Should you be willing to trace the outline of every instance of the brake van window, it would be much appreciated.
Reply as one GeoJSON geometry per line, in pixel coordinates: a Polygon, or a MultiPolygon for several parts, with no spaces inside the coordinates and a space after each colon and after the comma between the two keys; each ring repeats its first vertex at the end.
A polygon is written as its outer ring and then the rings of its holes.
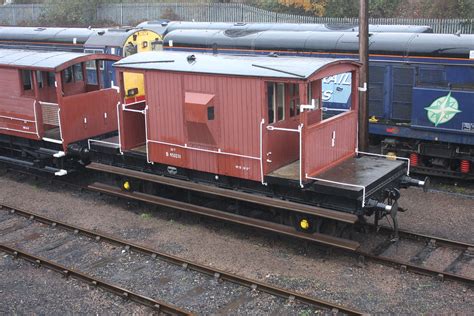
{"type": "Polygon", "coordinates": [[[299,85],[297,84],[289,84],[289,88],[290,108],[290,117],[293,117],[299,115],[299,111],[300,111],[299,107],[300,103],[299,94],[299,85]]]}
{"type": "Polygon", "coordinates": [[[79,64],[75,64],[73,67],[74,71],[74,78],[76,82],[79,81],[83,81],[83,70],[82,65],[80,62],[79,64]]]}
{"type": "Polygon", "coordinates": [[[285,83],[267,83],[268,107],[268,112],[269,124],[277,122],[285,119],[285,83]]]}
{"type": "Polygon", "coordinates": [[[23,91],[25,91],[32,90],[32,86],[31,71],[29,70],[21,70],[21,74],[23,86],[23,91]]]}

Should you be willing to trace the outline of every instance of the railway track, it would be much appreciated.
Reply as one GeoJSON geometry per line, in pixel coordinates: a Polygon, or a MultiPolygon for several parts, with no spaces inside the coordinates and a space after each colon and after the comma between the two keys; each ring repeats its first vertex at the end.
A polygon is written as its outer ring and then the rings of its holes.
{"type": "Polygon", "coordinates": [[[74,277],[111,292],[158,310],[164,314],[185,315],[192,313],[217,314],[236,314],[250,310],[254,313],[279,314],[296,314],[309,311],[353,315],[362,315],[359,311],[314,298],[202,265],[119,239],[115,237],[64,223],[32,212],[0,203],[0,239],[0,251],[13,255],[57,271],[66,276],[74,277]],[[161,297],[155,299],[149,297],[161,297]]]}
{"type": "MultiPolygon", "coordinates": [[[[357,255],[360,261],[369,260],[386,265],[397,267],[403,272],[408,271],[421,274],[433,276],[441,280],[447,279],[474,286],[474,244],[453,241],[433,236],[429,236],[401,230],[399,232],[399,239],[395,240],[390,236],[393,232],[388,228],[381,226],[379,232],[372,234],[361,234],[360,242],[352,241],[344,241],[340,247],[332,245],[333,248],[340,249],[348,253],[357,255]]],[[[102,184],[91,184],[86,189],[127,199],[174,208],[195,213],[201,214],[201,209],[187,209],[187,205],[183,204],[176,205],[167,203],[162,199],[145,194],[123,191],[114,187],[102,184]]],[[[287,226],[238,217],[226,218],[215,216],[215,218],[251,227],[255,227],[280,234],[309,241],[314,241],[311,234],[300,233],[287,226]]]]}
{"type": "MultiPolygon", "coordinates": [[[[368,259],[386,265],[399,267],[401,271],[409,271],[434,276],[440,279],[448,279],[474,285],[474,269],[473,262],[474,244],[460,243],[440,238],[422,235],[404,231],[400,231],[400,239],[394,240],[390,235],[391,231],[383,229],[379,233],[372,236],[364,234],[360,243],[353,241],[333,238],[330,246],[359,256],[360,260],[368,259]],[[436,256],[445,256],[447,255],[453,260],[446,262],[444,268],[436,260],[436,256]],[[334,241],[341,242],[339,247],[334,241]],[[366,239],[371,243],[365,243],[366,239]],[[406,256],[407,252],[412,256],[406,256]]],[[[255,227],[287,236],[321,243],[319,238],[313,241],[312,237],[318,234],[307,234],[294,231],[291,227],[245,218],[223,218],[215,216],[215,218],[251,227],[255,227]]],[[[199,214],[210,215],[191,209],[186,209],[186,205],[179,205],[165,204],[163,200],[145,194],[126,192],[103,184],[93,184],[89,188],[95,191],[120,197],[157,205],[162,205],[199,214]]]]}
{"type": "Polygon", "coordinates": [[[464,283],[470,285],[474,285],[474,244],[465,243],[427,235],[401,230],[397,239],[392,238],[393,231],[386,227],[380,227],[378,233],[372,237],[365,235],[365,237],[368,242],[362,243],[360,248],[354,253],[359,255],[361,260],[370,259],[381,263],[398,267],[403,272],[410,271],[426,275],[430,275],[442,280],[447,279],[464,283]]]}
{"type": "Polygon", "coordinates": [[[93,276],[72,269],[34,254],[0,243],[0,251],[9,254],[15,258],[21,258],[34,264],[40,266],[56,271],[65,277],[70,277],[78,279],[96,287],[101,288],[122,297],[151,308],[162,313],[172,315],[191,315],[191,313],[169,304],[144,296],[110,283],[101,280],[93,276]]]}

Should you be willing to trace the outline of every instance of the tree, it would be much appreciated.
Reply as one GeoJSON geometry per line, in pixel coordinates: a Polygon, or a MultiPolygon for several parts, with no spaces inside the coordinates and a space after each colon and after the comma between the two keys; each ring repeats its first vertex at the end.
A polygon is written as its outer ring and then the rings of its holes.
{"type": "Polygon", "coordinates": [[[421,6],[423,10],[429,17],[436,18],[474,18],[474,0],[421,0],[421,6]]]}
{"type": "Polygon", "coordinates": [[[101,0],[64,0],[60,1],[54,0],[46,0],[44,3],[46,6],[40,17],[40,23],[51,26],[84,26],[93,24],[96,18],[96,7],[101,0]]]}
{"type": "Polygon", "coordinates": [[[357,17],[359,14],[359,0],[328,0],[326,8],[326,16],[335,17],[357,17]]]}
{"type": "Polygon", "coordinates": [[[398,9],[403,0],[369,0],[369,13],[370,17],[375,17],[373,18],[382,17],[395,17],[398,9]]]}
{"type": "Polygon", "coordinates": [[[292,7],[297,9],[301,9],[307,12],[317,16],[322,16],[324,15],[327,2],[327,0],[278,0],[278,3],[284,6],[288,7],[292,7]]]}

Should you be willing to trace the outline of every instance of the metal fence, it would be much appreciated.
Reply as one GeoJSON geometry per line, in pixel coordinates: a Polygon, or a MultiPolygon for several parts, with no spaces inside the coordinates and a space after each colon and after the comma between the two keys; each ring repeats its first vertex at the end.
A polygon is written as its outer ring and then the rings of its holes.
{"type": "MultiPolygon", "coordinates": [[[[103,25],[111,24],[122,25],[134,25],[142,21],[163,18],[170,18],[174,20],[228,22],[259,22],[304,23],[343,24],[358,25],[358,18],[338,18],[305,16],[272,12],[240,3],[131,3],[98,5],[96,9],[96,23],[103,25]]],[[[387,25],[399,24],[418,25],[430,25],[436,33],[455,33],[459,31],[466,34],[474,34],[474,19],[463,20],[459,19],[417,19],[395,18],[372,18],[369,23],[387,25]]],[[[0,25],[37,25],[45,5],[37,4],[29,4],[27,5],[8,5],[0,6],[0,25]]]]}

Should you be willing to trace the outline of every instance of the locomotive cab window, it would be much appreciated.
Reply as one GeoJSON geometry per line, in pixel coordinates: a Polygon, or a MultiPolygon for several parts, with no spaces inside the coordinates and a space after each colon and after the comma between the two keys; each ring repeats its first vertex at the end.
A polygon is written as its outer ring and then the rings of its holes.
{"type": "MultiPolygon", "coordinates": [[[[96,70],[96,60],[86,61],[86,69],[89,70],[96,70]]],[[[85,53],[98,54],[102,54],[105,52],[101,49],[85,49],[84,51],[85,53]]],[[[104,61],[102,60],[100,60],[100,70],[104,70],[104,61]]]]}
{"type": "Polygon", "coordinates": [[[137,46],[130,42],[128,42],[128,43],[125,47],[124,53],[124,57],[125,57],[136,54],[138,52],[138,48],[137,46]]]}
{"type": "Polygon", "coordinates": [[[268,108],[268,112],[269,124],[284,120],[285,118],[285,83],[267,83],[268,108]]]}
{"type": "Polygon", "coordinates": [[[163,41],[158,39],[155,39],[155,40],[151,42],[151,50],[154,51],[159,51],[163,50],[163,41]]]}

